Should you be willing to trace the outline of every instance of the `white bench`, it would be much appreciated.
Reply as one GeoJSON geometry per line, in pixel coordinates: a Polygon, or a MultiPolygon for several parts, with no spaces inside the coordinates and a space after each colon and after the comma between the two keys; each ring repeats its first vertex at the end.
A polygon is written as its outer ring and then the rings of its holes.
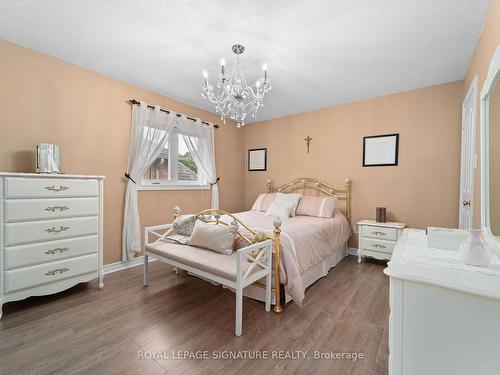
{"type": "Polygon", "coordinates": [[[265,277],[266,283],[265,311],[270,312],[271,302],[272,250],[274,240],[270,239],[249,245],[236,251],[231,255],[225,255],[206,249],[185,245],[168,243],[162,241],[164,233],[160,233],[171,228],[173,224],[144,227],[144,286],[148,286],[149,276],[148,258],[151,257],[181,269],[198,276],[234,289],[236,294],[236,306],[235,335],[240,336],[242,332],[242,316],[243,288],[265,277]],[[253,258],[252,254],[257,249],[263,249],[253,258]],[[154,242],[149,242],[151,234],[157,238],[154,242]]]}

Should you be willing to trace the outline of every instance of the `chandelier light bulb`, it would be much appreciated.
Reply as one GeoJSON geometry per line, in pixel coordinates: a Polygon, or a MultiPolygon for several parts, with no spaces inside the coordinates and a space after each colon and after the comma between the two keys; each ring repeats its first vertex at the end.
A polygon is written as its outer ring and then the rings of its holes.
{"type": "Polygon", "coordinates": [[[223,68],[226,64],[226,62],[224,58],[222,58],[220,63],[222,67],[223,65],[223,68]]]}
{"type": "Polygon", "coordinates": [[[203,76],[205,80],[208,78],[208,73],[205,69],[203,72],[203,76]]]}
{"type": "Polygon", "coordinates": [[[267,70],[268,68],[266,63],[264,63],[262,67],[263,71],[266,72],[267,72],[267,70]]]}

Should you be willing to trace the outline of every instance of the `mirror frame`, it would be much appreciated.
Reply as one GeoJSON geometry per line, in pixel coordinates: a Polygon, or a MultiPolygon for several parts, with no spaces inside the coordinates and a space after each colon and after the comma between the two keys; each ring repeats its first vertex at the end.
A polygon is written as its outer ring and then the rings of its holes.
{"type": "Polygon", "coordinates": [[[494,235],[491,230],[490,221],[489,193],[490,195],[489,181],[489,102],[491,94],[497,82],[500,82],[500,45],[498,45],[492,58],[490,64],[487,78],[484,83],[481,93],[480,105],[481,121],[481,226],[484,238],[491,247],[497,250],[497,255],[500,255],[500,237],[494,235]]]}

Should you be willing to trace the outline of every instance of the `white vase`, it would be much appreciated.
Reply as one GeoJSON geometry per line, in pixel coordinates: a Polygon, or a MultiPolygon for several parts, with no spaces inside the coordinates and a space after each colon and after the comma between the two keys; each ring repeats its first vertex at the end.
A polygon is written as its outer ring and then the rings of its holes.
{"type": "Polygon", "coordinates": [[[471,234],[469,238],[462,242],[460,246],[460,253],[462,261],[464,264],[482,267],[485,267],[489,265],[491,257],[491,253],[490,250],[482,238],[481,234],[481,230],[477,229],[468,230],[471,234]]]}

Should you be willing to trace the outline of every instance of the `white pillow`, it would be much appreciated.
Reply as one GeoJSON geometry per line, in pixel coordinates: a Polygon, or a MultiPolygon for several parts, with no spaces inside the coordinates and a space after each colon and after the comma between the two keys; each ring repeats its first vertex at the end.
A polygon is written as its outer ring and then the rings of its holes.
{"type": "Polygon", "coordinates": [[[293,207],[293,206],[289,204],[281,203],[275,201],[273,202],[272,202],[270,206],[266,212],[265,216],[277,216],[281,218],[286,219],[290,217],[293,207]]]}
{"type": "Polygon", "coordinates": [[[296,209],[302,195],[300,194],[287,194],[278,192],[276,197],[275,202],[291,205],[292,207],[291,215],[292,217],[296,216],[296,209]]]}
{"type": "Polygon", "coordinates": [[[203,248],[227,255],[231,255],[233,251],[233,246],[238,227],[234,225],[224,226],[226,225],[217,225],[213,223],[207,223],[197,220],[188,243],[189,245],[203,248]]]}

